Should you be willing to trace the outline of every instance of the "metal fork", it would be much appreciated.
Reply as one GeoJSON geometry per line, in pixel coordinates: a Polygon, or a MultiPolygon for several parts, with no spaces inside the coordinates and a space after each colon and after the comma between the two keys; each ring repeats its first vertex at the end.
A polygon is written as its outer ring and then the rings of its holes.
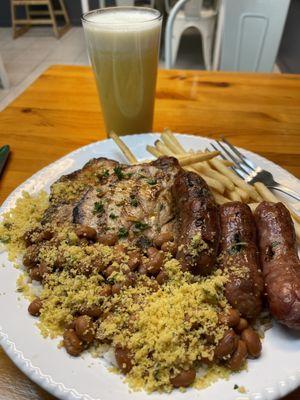
{"type": "MultiPolygon", "coordinates": [[[[272,189],[277,190],[292,197],[300,202],[300,195],[291,189],[275,181],[271,173],[254,164],[251,160],[247,158],[235,147],[230,143],[222,136],[222,142],[217,140],[216,142],[221,149],[221,154],[222,158],[226,159],[230,159],[235,165],[231,167],[235,172],[249,184],[253,184],[256,182],[261,182],[265,184],[268,188],[272,189]]],[[[216,145],[212,144],[211,145],[215,150],[220,151],[220,149],[216,145]]]]}

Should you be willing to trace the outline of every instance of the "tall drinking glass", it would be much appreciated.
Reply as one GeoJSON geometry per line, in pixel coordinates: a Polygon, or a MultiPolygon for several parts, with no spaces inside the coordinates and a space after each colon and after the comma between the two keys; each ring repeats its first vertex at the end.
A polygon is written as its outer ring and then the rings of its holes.
{"type": "Polygon", "coordinates": [[[152,131],[155,91],[162,18],[160,12],[154,9],[139,7],[112,7],[92,11],[83,15],[82,20],[90,59],[93,67],[101,103],[107,133],[113,131],[120,135],[152,131]]]}

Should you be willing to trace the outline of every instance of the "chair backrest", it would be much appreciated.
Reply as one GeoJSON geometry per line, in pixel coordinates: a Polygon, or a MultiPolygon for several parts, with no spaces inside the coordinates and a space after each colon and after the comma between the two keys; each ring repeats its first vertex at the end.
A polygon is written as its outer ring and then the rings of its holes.
{"type": "Polygon", "coordinates": [[[187,18],[194,18],[198,16],[199,16],[201,10],[203,5],[203,0],[190,0],[183,6],[184,12],[187,18]]]}
{"type": "MultiPolygon", "coordinates": [[[[135,0],[115,0],[116,6],[134,6],[135,4],[135,0]]],[[[101,8],[106,6],[106,1],[104,0],[100,0],[100,6],[101,8]]],[[[154,7],[154,0],[150,0],[149,3],[150,6],[153,7],[154,7]]]]}

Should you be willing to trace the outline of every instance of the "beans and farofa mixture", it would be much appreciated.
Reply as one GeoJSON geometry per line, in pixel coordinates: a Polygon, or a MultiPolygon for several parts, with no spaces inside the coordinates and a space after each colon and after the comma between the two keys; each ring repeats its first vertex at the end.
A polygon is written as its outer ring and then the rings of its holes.
{"type": "Polygon", "coordinates": [[[261,310],[260,300],[248,304],[245,298],[241,308],[239,298],[245,283],[255,281],[254,287],[247,287],[248,297],[258,297],[262,294],[259,271],[249,270],[243,263],[251,238],[234,237],[232,243],[221,241],[223,250],[219,251],[221,234],[226,222],[221,226],[220,211],[216,205],[205,182],[194,173],[182,171],[176,159],[165,157],[151,163],[128,166],[103,158],[92,160],[80,170],[61,178],[52,185],[50,195],[42,192],[36,195],[23,194],[12,210],[4,214],[0,229],[0,241],[5,244],[11,260],[24,267],[24,274],[19,279],[19,288],[30,297],[29,314],[38,318],[38,326],[45,337],[63,336],[62,345],[69,355],[76,357],[88,349],[103,351],[109,347],[114,350],[116,364],[131,388],[151,391],[167,391],[192,385],[199,388],[205,387],[218,378],[228,376],[230,372],[245,368],[247,358],[260,357],[261,343],[258,333],[251,327],[261,310]],[[38,296],[34,290],[27,290],[35,280],[41,284],[38,296]]]}

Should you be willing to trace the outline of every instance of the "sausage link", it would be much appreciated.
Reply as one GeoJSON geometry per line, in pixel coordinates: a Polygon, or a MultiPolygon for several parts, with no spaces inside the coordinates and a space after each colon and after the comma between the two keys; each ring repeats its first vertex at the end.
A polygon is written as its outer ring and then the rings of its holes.
{"type": "Polygon", "coordinates": [[[219,211],[213,197],[205,181],[195,173],[183,171],[177,175],[172,189],[178,223],[177,227],[178,231],[176,243],[178,244],[177,258],[181,261],[183,268],[188,270],[195,275],[204,275],[210,273],[216,261],[220,235],[219,211]]]}
{"type": "Polygon", "coordinates": [[[255,319],[259,314],[262,307],[263,281],[259,265],[258,251],[256,243],[256,230],[254,218],[250,209],[247,205],[240,202],[232,202],[223,204],[220,208],[221,230],[221,243],[220,247],[221,253],[220,262],[222,267],[226,272],[230,276],[225,288],[225,295],[232,307],[236,308],[240,312],[241,316],[247,319],[255,319]]]}
{"type": "Polygon", "coordinates": [[[255,212],[256,223],[258,228],[259,244],[267,297],[271,313],[279,322],[291,328],[300,329],[300,263],[297,251],[295,232],[293,224],[289,212],[282,203],[274,203],[262,202],[257,208],[255,212]]]}

